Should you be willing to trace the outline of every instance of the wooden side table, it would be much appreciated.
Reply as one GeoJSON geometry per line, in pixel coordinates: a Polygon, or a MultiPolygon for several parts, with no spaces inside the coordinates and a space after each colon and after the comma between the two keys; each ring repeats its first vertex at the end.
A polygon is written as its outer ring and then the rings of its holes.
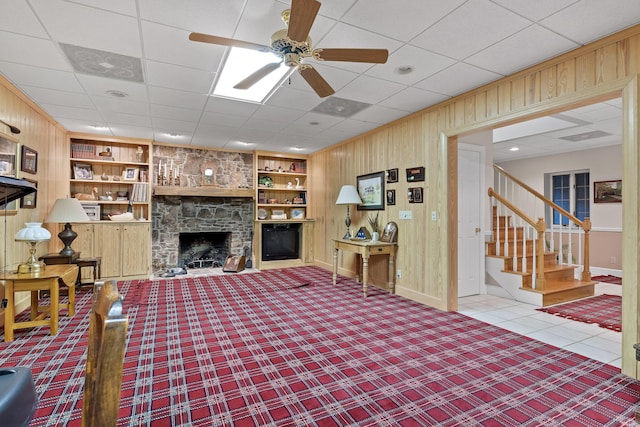
{"type": "Polygon", "coordinates": [[[81,269],[77,279],[76,286],[78,289],[85,285],[93,285],[101,276],[101,257],[85,258],[80,258],[80,252],[76,252],[69,256],[65,255],[61,255],[58,253],[51,253],[40,257],[39,260],[43,261],[47,265],[71,264],[75,264],[81,269]],[[83,267],[93,267],[93,282],[82,284],[82,276],[81,272],[83,267]]]}
{"type": "Polygon", "coordinates": [[[78,265],[70,264],[47,266],[38,273],[8,274],[5,278],[6,293],[5,297],[8,301],[7,307],[5,311],[5,342],[12,341],[14,337],[14,330],[39,326],[50,326],[50,334],[55,336],[58,332],[58,318],[60,308],[67,308],[69,317],[75,316],[75,285],[79,271],[78,265]],[[15,322],[15,292],[31,291],[31,306],[30,321],[22,322],[15,322]],[[61,280],[69,289],[69,304],[59,304],[59,284],[61,280]],[[38,292],[46,289],[50,294],[50,306],[43,307],[38,305],[38,292]],[[50,319],[45,319],[48,312],[50,319]]]}
{"type": "Polygon", "coordinates": [[[339,250],[351,252],[361,255],[356,259],[356,281],[359,281],[359,277],[360,265],[359,266],[360,257],[362,258],[362,280],[364,297],[367,297],[368,281],[368,261],[370,256],[387,254],[389,256],[388,289],[389,293],[395,293],[395,256],[397,243],[377,242],[340,239],[334,239],[333,272],[333,283],[335,286],[337,279],[338,257],[339,250]]]}

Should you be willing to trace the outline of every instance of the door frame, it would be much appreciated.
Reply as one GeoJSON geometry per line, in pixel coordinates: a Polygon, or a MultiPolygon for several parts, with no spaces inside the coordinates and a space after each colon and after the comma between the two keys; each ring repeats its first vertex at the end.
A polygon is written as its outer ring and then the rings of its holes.
{"type": "Polygon", "coordinates": [[[515,112],[465,126],[454,127],[441,133],[439,148],[446,161],[440,177],[446,184],[442,189],[441,197],[447,201],[447,207],[450,214],[445,226],[447,238],[445,256],[447,279],[443,281],[442,295],[446,298],[444,305],[449,310],[457,310],[457,287],[458,283],[457,270],[457,236],[457,148],[459,136],[516,123],[615,98],[622,97],[623,117],[623,174],[623,180],[626,184],[623,188],[623,230],[622,262],[626,285],[623,285],[622,330],[622,373],[633,378],[640,379],[640,362],[636,361],[633,344],[640,342],[639,310],[640,306],[640,295],[637,284],[640,277],[640,251],[637,246],[640,236],[640,223],[637,219],[637,213],[640,209],[640,198],[637,191],[640,186],[640,173],[638,169],[640,161],[640,81],[640,74],[632,76],[539,103],[528,108],[523,108],[515,112]]]}

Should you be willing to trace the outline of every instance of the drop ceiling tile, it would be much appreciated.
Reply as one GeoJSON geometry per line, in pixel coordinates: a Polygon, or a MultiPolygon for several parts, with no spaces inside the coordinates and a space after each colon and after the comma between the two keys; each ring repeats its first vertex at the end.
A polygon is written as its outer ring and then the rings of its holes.
{"type": "Polygon", "coordinates": [[[174,119],[182,121],[194,122],[196,123],[200,120],[201,114],[201,110],[177,108],[170,106],[151,104],[149,107],[151,117],[174,119]]]}
{"type": "MultiPolygon", "coordinates": [[[[130,16],[137,16],[136,3],[129,0],[109,0],[107,3],[103,0],[74,0],[75,3],[82,4],[84,5],[107,10],[113,12],[130,16]]],[[[160,3],[160,0],[156,1],[156,3],[160,3]]]]}
{"type": "Polygon", "coordinates": [[[294,121],[302,116],[304,112],[299,110],[281,107],[270,105],[263,105],[252,115],[251,119],[257,119],[270,121],[284,123],[288,123],[294,121]]]}
{"type": "Polygon", "coordinates": [[[384,124],[394,120],[396,120],[408,115],[408,112],[391,108],[374,105],[352,116],[353,119],[376,123],[380,124],[384,124]]]}
{"type": "Polygon", "coordinates": [[[391,3],[386,0],[359,0],[346,14],[342,21],[358,27],[399,40],[407,42],[417,35],[425,28],[430,26],[445,16],[466,1],[464,0],[449,0],[445,2],[440,0],[396,0],[391,3]]]}
{"type": "Polygon", "coordinates": [[[21,89],[31,98],[38,103],[83,108],[93,109],[94,106],[90,98],[86,94],[80,93],[70,92],[27,86],[21,86],[21,89]]]}
{"type": "Polygon", "coordinates": [[[164,118],[152,117],[151,120],[154,131],[160,130],[170,132],[176,132],[182,135],[188,133],[190,134],[196,131],[197,124],[193,122],[182,121],[164,118]]]}
{"type": "MultiPolygon", "coordinates": [[[[358,77],[359,74],[335,67],[337,63],[335,62],[323,62],[321,63],[310,61],[308,62],[314,67],[336,92],[338,91],[358,77]]],[[[296,71],[290,77],[292,88],[310,92],[317,96],[313,90],[305,80],[301,77],[300,73],[296,71]]]]}
{"type": "Polygon", "coordinates": [[[328,17],[332,19],[337,20],[343,17],[348,10],[356,3],[356,0],[323,0],[319,11],[319,15],[328,17]]]}
{"type": "Polygon", "coordinates": [[[450,96],[454,96],[503,77],[499,74],[485,70],[462,62],[458,62],[452,66],[415,84],[415,87],[450,96]]]}
{"type": "Polygon", "coordinates": [[[150,129],[152,125],[151,123],[151,119],[149,116],[120,113],[116,111],[103,111],[102,114],[104,118],[107,122],[110,127],[114,125],[126,125],[138,127],[148,128],[150,129]]]}
{"type": "Polygon", "coordinates": [[[243,3],[235,0],[193,0],[177,2],[173,0],[138,0],[141,19],[194,32],[198,32],[225,37],[232,37],[243,7],[243,3]]]}
{"type": "Polygon", "coordinates": [[[128,114],[150,116],[149,104],[145,102],[138,102],[132,101],[126,98],[120,98],[101,96],[94,96],[91,98],[94,105],[103,113],[114,112],[128,114]]]}
{"type": "Polygon", "coordinates": [[[350,119],[346,119],[332,127],[332,130],[337,131],[341,131],[353,135],[358,135],[373,129],[380,126],[378,124],[371,122],[365,122],[360,120],[350,119]]]}
{"type": "Polygon", "coordinates": [[[454,60],[438,54],[410,45],[404,45],[399,49],[392,53],[385,64],[379,64],[375,65],[366,72],[367,75],[391,81],[405,85],[412,85],[454,64],[454,60]],[[413,72],[406,74],[402,74],[396,71],[400,67],[406,67],[408,66],[413,67],[413,72]]]}
{"type": "Polygon", "coordinates": [[[248,118],[259,108],[259,104],[236,101],[219,97],[209,96],[206,107],[206,111],[215,113],[226,114],[248,118]]]}
{"type": "Polygon", "coordinates": [[[4,75],[13,83],[18,86],[23,85],[72,92],[84,92],[73,73],[59,70],[44,69],[40,67],[4,62],[0,62],[0,67],[3,71],[4,75]]]}
{"type": "Polygon", "coordinates": [[[610,34],[625,27],[637,24],[640,16],[640,2],[635,0],[621,0],[613,2],[589,0],[582,0],[541,21],[541,25],[578,43],[585,44],[610,34]]]}
{"type": "MultiPolygon", "coordinates": [[[[276,31],[287,27],[281,18],[281,12],[289,7],[284,5],[270,1],[258,0],[247,0],[246,5],[234,31],[232,38],[266,45],[270,45],[270,37],[276,31]]],[[[216,31],[213,35],[219,35],[216,31]]]]}
{"type": "Polygon", "coordinates": [[[256,130],[263,130],[269,132],[275,132],[280,131],[284,129],[288,126],[290,122],[275,121],[255,118],[251,118],[253,119],[249,121],[241,128],[247,130],[251,129],[256,130]]]}
{"type": "Polygon", "coordinates": [[[85,120],[97,125],[101,125],[104,121],[99,111],[95,108],[80,108],[50,104],[43,103],[39,105],[49,114],[57,120],[64,118],[68,119],[85,120]]]}
{"type": "Polygon", "coordinates": [[[150,103],[190,109],[202,109],[207,101],[209,96],[203,94],[199,94],[171,89],[152,86],[148,87],[150,103]]]}
{"type": "Polygon", "coordinates": [[[465,4],[413,39],[410,44],[457,59],[461,60],[504,39],[531,24],[531,22],[487,0],[469,0],[465,4]]]}
{"type": "Polygon", "coordinates": [[[214,72],[216,71],[226,48],[212,44],[190,41],[188,38],[190,32],[158,24],[142,21],[142,30],[145,54],[146,59],[192,68],[214,72]]]}
{"type": "Polygon", "coordinates": [[[500,74],[507,75],[565,52],[578,47],[577,44],[537,25],[534,25],[466,59],[466,63],[500,74]]]}
{"type": "Polygon", "coordinates": [[[236,115],[219,113],[217,112],[207,111],[203,113],[201,118],[200,123],[207,125],[216,125],[237,128],[239,128],[247,122],[247,118],[245,117],[236,115]]]}
{"type": "Polygon", "coordinates": [[[153,61],[145,61],[146,67],[147,83],[151,85],[158,86],[192,92],[206,94],[210,93],[215,74],[214,72],[203,71],[171,64],[153,61]]]}
{"type": "Polygon", "coordinates": [[[161,142],[176,145],[187,145],[191,144],[192,140],[192,134],[184,134],[182,133],[178,135],[173,130],[169,129],[154,129],[153,134],[153,140],[157,142],[161,142]]]}
{"type": "Polygon", "coordinates": [[[120,14],[61,0],[32,0],[31,4],[51,37],[60,42],[80,46],[137,57],[141,57],[142,49],[140,41],[140,34],[137,19],[120,14]]]}
{"type": "Polygon", "coordinates": [[[265,104],[288,108],[302,110],[311,110],[323,100],[313,92],[308,90],[305,91],[292,88],[289,87],[288,83],[284,83],[267,101],[265,104]]]}
{"type": "Polygon", "coordinates": [[[362,75],[335,94],[339,97],[358,101],[373,104],[380,102],[406,88],[407,87],[396,83],[362,75]]]}
{"type": "Polygon", "coordinates": [[[145,139],[149,140],[153,140],[154,136],[153,132],[150,128],[146,127],[140,127],[124,125],[117,124],[119,125],[112,125],[110,128],[112,133],[116,136],[145,139]]]}
{"type": "Polygon", "coordinates": [[[9,62],[41,67],[51,69],[73,72],[72,67],[66,59],[60,52],[57,47],[52,41],[0,31],[0,52],[2,52],[2,58],[10,58],[9,62]]]}
{"type": "Polygon", "coordinates": [[[320,132],[335,125],[344,120],[343,118],[335,117],[324,114],[310,112],[303,115],[286,128],[289,130],[306,133],[311,133],[311,134],[320,132]]]}
{"type": "MultiPolygon", "coordinates": [[[[55,120],[67,130],[71,132],[84,133],[88,133],[101,135],[105,135],[109,136],[113,134],[109,128],[105,129],[97,129],[93,127],[87,125],[87,119],[80,119],[60,117],[54,117],[55,120]]],[[[103,122],[96,122],[95,124],[98,126],[108,126],[103,122]]]]}
{"type": "Polygon", "coordinates": [[[533,21],[538,22],[542,19],[551,15],[561,10],[570,5],[578,2],[580,0],[536,0],[535,2],[530,0],[492,0],[493,2],[498,4],[533,21]]]}
{"type": "Polygon", "coordinates": [[[148,102],[147,88],[144,84],[140,83],[117,79],[112,79],[87,75],[81,74],[76,74],[76,77],[88,95],[110,96],[108,92],[111,91],[126,93],[127,96],[126,100],[138,102],[148,102]]]}
{"type": "Polygon", "coordinates": [[[29,3],[23,0],[3,0],[0,4],[0,27],[4,31],[37,37],[45,39],[49,38],[41,23],[30,7],[29,3]]]}
{"type": "Polygon", "coordinates": [[[378,105],[404,111],[411,112],[417,111],[439,103],[449,98],[448,96],[435,93],[414,87],[409,87],[380,102],[378,105]]]}

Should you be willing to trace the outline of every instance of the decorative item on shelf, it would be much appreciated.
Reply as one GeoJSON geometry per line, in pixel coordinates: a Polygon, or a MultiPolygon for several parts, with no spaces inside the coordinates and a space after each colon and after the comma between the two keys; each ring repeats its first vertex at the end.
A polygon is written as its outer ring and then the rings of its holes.
{"type": "Polygon", "coordinates": [[[98,191],[97,187],[92,188],[92,193],[75,193],[73,197],[78,200],[84,200],[91,201],[98,200],[98,191]]]}
{"type": "Polygon", "coordinates": [[[377,212],[375,217],[370,216],[367,218],[372,230],[371,239],[373,242],[378,241],[379,237],[379,212],[377,212]]]}
{"type": "Polygon", "coordinates": [[[271,219],[276,220],[286,220],[287,218],[287,214],[283,211],[285,210],[279,210],[273,209],[272,212],[271,219]]]}
{"type": "Polygon", "coordinates": [[[279,200],[274,198],[269,198],[271,199],[267,199],[267,203],[270,204],[278,204],[279,202],[279,200]]]}
{"type": "Polygon", "coordinates": [[[271,188],[273,187],[273,179],[269,176],[265,175],[267,176],[263,176],[259,177],[258,181],[258,185],[261,186],[271,188]]]}
{"type": "Polygon", "coordinates": [[[294,219],[304,219],[305,215],[305,210],[303,209],[292,209],[291,212],[291,218],[294,219]]]}
{"type": "Polygon", "coordinates": [[[111,147],[106,147],[105,151],[99,152],[99,156],[105,158],[110,158],[108,159],[102,159],[105,160],[113,160],[112,152],[111,147]]]}
{"type": "Polygon", "coordinates": [[[281,172],[279,173],[283,172],[283,168],[280,166],[278,166],[278,172],[281,172]]]}
{"type": "Polygon", "coordinates": [[[294,172],[295,170],[295,163],[291,163],[289,167],[289,172],[294,172]]]}
{"type": "Polygon", "coordinates": [[[290,189],[294,188],[293,187],[293,186],[292,182],[288,182],[287,184],[287,188],[290,189]]]}
{"type": "Polygon", "coordinates": [[[355,186],[351,185],[342,185],[339,195],[336,201],[336,205],[347,205],[347,211],[345,220],[345,224],[347,228],[347,232],[343,237],[343,239],[350,239],[351,235],[349,229],[351,222],[350,213],[349,215],[350,204],[361,205],[362,201],[355,186]]]}
{"type": "Polygon", "coordinates": [[[127,212],[123,213],[116,211],[115,212],[111,212],[108,216],[110,220],[115,221],[132,221],[135,219],[133,213],[131,212],[127,212]]]}
{"type": "Polygon", "coordinates": [[[293,202],[293,204],[304,204],[304,199],[300,197],[294,197],[293,202]]]}
{"type": "MultiPolygon", "coordinates": [[[[37,198],[37,192],[35,192],[30,194],[26,195],[20,199],[20,208],[23,209],[34,209],[36,208],[37,198]]],[[[38,184],[36,180],[34,180],[24,179],[27,181],[35,185],[36,189],[38,184]]]]}
{"type": "Polygon", "coordinates": [[[109,176],[105,173],[103,172],[101,175],[101,180],[106,181],[110,180],[109,179],[109,176]]]}
{"type": "Polygon", "coordinates": [[[136,162],[141,163],[143,162],[144,152],[142,146],[138,146],[136,152],[136,162]]]}
{"type": "Polygon", "coordinates": [[[395,243],[397,240],[397,232],[398,228],[396,222],[390,221],[392,222],[387,223],[380,238],[380,242],[395,243]]]}
{"type": "Polygon", "coordinates": [[[36,245],[37,243],[50,240],[51,236],[50,232],[46,229],[42,227],[42,223],[30,222],[29,223],[25,223],[26,227],[18,231],[15,236],[15,241],[23,241],[30,245],[29,251],[30,255],[29,259],[24,263],[19,264],[18,269],[18,274],[31,273],[39,273],[46,265],[42,262],[37,260],[36,255],[36,245]]]}
{"type": "Polygon", "coordinates": [[[76,239],[77,233],[71,229],[71,222],[82,222],[90,220],[78,199],[72,198],[66,198],[56,200],[45,222],[52,223],[65,223],[64,230],[59,233],[58,236],[65,246],[60,252],[61,255],[70,256],[76,252],[69,246],[76,239]]]}
{"type": "Polygon", "coordinates": [[[116,175],[114,175],[112,179],[114,180],[112,181],[120,181],[120,176],[116,175]]]}
{"type": "Polygon", "coordinates": [[[215,186],[217,185],[215,173],[213,168],[208,167],[204,170],[203,174],[202,185],[205,186],[215,186]]]}
{"type": "Polygon", "coordinates": [[[123,181],[137,181],[138,179],[139,169],[136,167],[126,167],[123,172],[122,177],[123,181]]]}
{"type": "Polygon", "coordinates": [[[127,201],[128,199],[128,195],[129,195],[128,191],[117,191],[116,194],[116,200],[119,201],[127,201]]]}
{"type": "Polygon", "coordinates": [[[295,189],[296,187],[296,189],[300,189],[304,188],[300,185],[300,179],[296,177],[295,179],[296,183],[295,189]]]}
{"type": "Polygon", "coordinates": [[[369,240],[371,239],[371,235],[366,227],[362,226],[364,227],[360,227],[360,228],[353,239],[354,240],[369,240]]]}
{"type": "Polygon", "coordinates": [[[262,208],[261,208],[259,209],[258,210],[258,218],[259,220],[263,220],[267,219],[268,214],[266,210],[262,208]]]}
{"type": "Polygon", "coordinates": [[[89,164],[75,163],[73,166],[73,178],[79,180],[93,180],[93,175],[92,166],[89,164]]]}

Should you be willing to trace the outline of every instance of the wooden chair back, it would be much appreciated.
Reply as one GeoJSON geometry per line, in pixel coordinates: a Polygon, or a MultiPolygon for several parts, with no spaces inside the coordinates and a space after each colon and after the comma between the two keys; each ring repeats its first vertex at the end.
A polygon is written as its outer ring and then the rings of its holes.
{"type": "Polygon", "coordinates": [[[116,426],[118,418],[124,356],[125,352],[128,318],[122,314],[123,309],[122,297],[118,292],[115,281],[95,282],[89,330],[89,337],[83,400],[82,417],[82,426],[93,427],[109,427],[116,426]]]}

